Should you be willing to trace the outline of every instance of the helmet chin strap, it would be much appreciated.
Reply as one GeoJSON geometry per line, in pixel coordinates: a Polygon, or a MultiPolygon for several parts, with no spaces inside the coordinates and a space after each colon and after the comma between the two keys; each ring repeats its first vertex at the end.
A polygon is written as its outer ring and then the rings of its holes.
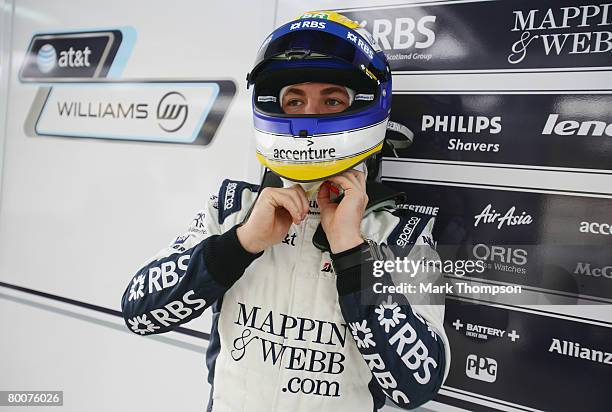
{"type": "MultiPolygon", "coordinates": [[[[299,182],[293,181],[282,177],[280,178],[283,183],[283,187],[290,187],[296,184],[300,185],[305,190],[308,199],[315,198],[318,190],[322,183],[328,179],[323,179],[318,181],[308,182],[299,182]]],[[[351,168],[351,169],[363,172],[366,178],[368,173],[367,168],[364,161],[351,168]]]]}

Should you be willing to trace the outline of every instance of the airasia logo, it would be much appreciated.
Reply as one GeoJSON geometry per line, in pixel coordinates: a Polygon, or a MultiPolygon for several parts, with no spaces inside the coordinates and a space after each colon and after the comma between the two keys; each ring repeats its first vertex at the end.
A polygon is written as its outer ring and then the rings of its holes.
{"type": "Polygon", "coordinates": [[[530,225],[533,221],[532,216],[528,214],[524,211],[519,214],[515,214],[516,210],[516,206],[513,206],[509,209],[504,214],[500,213],[493,209],[491,204],[488,204],[480,214],[474,216],[474,227],[478,227],[479,224],[497,224],[497,229],[500,229],[505,226],[530,225]]]}

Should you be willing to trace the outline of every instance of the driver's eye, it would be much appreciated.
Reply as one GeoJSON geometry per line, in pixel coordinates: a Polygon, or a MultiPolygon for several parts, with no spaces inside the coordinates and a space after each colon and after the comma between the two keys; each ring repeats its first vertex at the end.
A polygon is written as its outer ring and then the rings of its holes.
{"type": "Polygon", "coordinates": [[[328,98],[327,100],[326,98],[325,104],[329,106],[336,106],[344,104],[344,102],[338,99],[332,98],[328,98]]]}
{"type": "Polygon", "coordinates": [[[302,100],[298,99],[289,99],[285,104],[286,106],[290,106],[294,107],[299,106],[303,104],[304,104],[302,100]]]}

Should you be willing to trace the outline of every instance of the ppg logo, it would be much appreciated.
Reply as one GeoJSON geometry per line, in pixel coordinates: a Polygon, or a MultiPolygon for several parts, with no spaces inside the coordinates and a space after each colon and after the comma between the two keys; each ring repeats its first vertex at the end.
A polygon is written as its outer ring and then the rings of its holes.
{"type": "Polygon", "coordinates": [[[469,354],[466,360],[466,377],[491,383],[495,382],[497,374],[497,361],[491,358],[481,357],[473,354],[469,354]]]}
{"type": "Polygon", "coordinates": [[[186,99],[180,92],[173,91],[164,95],[160,101],[157,108],[157,118],[159,121],[159,126],[165,131],[171,133],[178,131],[184,124],[188,116],[188,106],[186,103],[186,99]]]}

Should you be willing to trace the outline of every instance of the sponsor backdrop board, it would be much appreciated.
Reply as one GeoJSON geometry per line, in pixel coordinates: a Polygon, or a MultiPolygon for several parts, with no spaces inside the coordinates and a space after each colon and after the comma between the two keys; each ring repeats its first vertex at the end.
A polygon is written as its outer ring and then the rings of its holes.
{"type": "Polygon", "coordinates": [[[597,169],[611,171],[612,164],[612,91],[594,93],[586,91],[581,93],[531,92],[512,92],[500,93],[492,92],[440,94],[402,92],[393,96],[392,119],[409,127],[414,134],[414,141],[408,149],[397,149],[399,157],[436,160],[508,164],[571,169],[597,169]]]}
{"type": "Polygon", "coordinates": [[[437,216],[434,234],[442,259],[460,259],[483,260],[486,268],[483,273],[464,274],[464,277],[522,285],[534,290],[545,290],[549,292],[588,299],[593,302],[612,302],[612,238],[611,199],[542,193],[461,187],[446,185],[442,186],[399,182],[386,182],[390,186],[407,193],[408,201],[403,207],[437,216]],[[588,214],[575,213],[588,210],[588,214]]]}
{"type": "Polygon", "coordinates": [[[344,9],[347,16],[365,25],[388,56],[394,71],[487,71],[524,70],[568,70],[611,69],[610,54],[612,50],[612,25],[611,4],[589,0],[545,0],[537,2],[537,7],[532,0],[484,0],[480,1],[435,1],[384,8],[344,9]]]}
{"type": "MultiPolygon", "coordinates": [[[[83,1],[67,6],[61,1],[2,0],[1,39],[2,109],[3,162],[0,213],[0,281],[116,310],[128,277],[143,261],[183,232],[202,203],[224,177],[255,179],[259,170],[252,154],[249,97],[243,80],[260,42],[273,27],[305,12],[303,0],[265,0],[210,4],[190,0],[170,8],[162,1],[105,2],[83,1]],[[236,89],[211,103],[214,87],[204,87],[195,100],[173,87],[184,81],[202,85],[229,81],[236,89]],[[43,110],[46,101],[57,104],[60,98],[77,114],[64,119],[43,110]],[[94,87],[108,87],[103,107],[91,105],[94,87]],[[157,97],[149,95],[149,81],[168,85],[157,97]],[[177,95],[160,105],[165,93],[180,92],[187,102],[177,95]],[[192,142],[184,126],[201,131],[192,142]],[[93,136],[99,121],[109,133],[93,136]]],[[[503,165],[518,164],[534,169],[534,178],[541,167],[569,169],[584,181],[584,192],[596,192],[590,168],[602,175],[609,170],[609,113],[600,111],[610,88],[612,6],[600,1],[505,1],[352,1],[312,0],[308,9],[345,9],[350,16],[365,23],[388,54],[396,76],[396,91],[428,90],[424,95],[396,93],[393,116],[414,122],[415,145],[400,155],[406,160],[414,159],[494,164],[497,176],[514,177],[503,165]],[[432,110],[421,115],[444,116],[487,118],[488,129],[477,133],[437,130],[429,143],[421,129],[423,120],[408,115],[422,104],[432,110]],[[469,150],[448,150],[451,138],[472,144],[469,150]],[[460,104],[449,110],[442,100],[453,89],[460,104]],[[512,144],[525,145],[530,137],[538,143],[529,151],[517,151],[512,144]],[[473,90],[486,90],[489,104],[473,96],[473,90]],[[498,151],[481,151],[482,145],[499,144],[498,151]],[[501,116],[499,133],[495,133],[495,116],[501,116]],[[533,90],[555,91],[542,96],[533,90]],[[543,135],[549,120],[551,133],[543,135]]],[[[522,410],[604,410],[600,377],[607,369],[609,326],[542,313],[527,313],[482,302],[474,306],[480,317],[448,300],[446,321],[455,361],[439,402],[468,409],[522,410]],[[521,392],[513,385],[527,375],[541,379],[521,392]],[[470,330],[470,340],[465,334],[469,323],[490,328],[470,330]],[[587,408],[571,403],[585,393],[587,408]],[[474,334],[500,337],[495,339],[474,338],[474,334]],[[553,386],[580,390],[552,391],[553,386]],[[513,320],[504,329],[503,317],[513,320]]],[[[1,388],[37,378],[41,389],[64,389],[69,395],[64,409],[102,411],[116,408],[116,404],[90,401],[99,397],[83,388],[113,387],[127,409],[177,409],[176,396],[150,396],[152,389],[164,385],[167,394],[182,393],[180,410],[202,410],[209,388],[185,392],[185,382],[203,382],[203,362],[189,372],[170,368],[186,359],[177,356],[177,350],[203,351],[201,334],[184,343],[178,334],[112,352],[97,353],[87,359],[89,368],[39,357],[41,338],[65,339],[65,346],[81,352],[90,330],[78,326],[110,324],[102,312],[99,322],[81,322],[93,307],[82,309],[81,319],[62,330],[53,320],[23,316],[15,304],[9,319],[23,327],[8,334],[9,340],[28,329],[36,338],[12,345],[2,364],[8,366],[1,388]],[[46,372],[79,369],[79,384],[46,372]],[[36,359],[36,366],[26,370],[23,359],[36,359]]],[[[601,299],[608,297],[609,261],[606,254],[589,255],[608,246],[609,200],[566,193],[559,197],[541,191],[532,196],[520,194],[525,180],[513,179],[517,197],[494,188],[456,191],[457,197],[440,205],[438,232],[448,231],[454,222],[442,218],[453,215],[476,239],[522,248],[552,244],[556,234],[570,236],[586,248],[567,251],[569,280],[542,293],[567,291],[572,279],[580,285],[573,292],[601,299]],[[488,204],[484,195],[498,211],[531,214],[533,223],[497,229],[491,224],[468,225],[488,204]],[[566,228],[570,208],[576,217],[566,228]]],[[[435,200],[453,193],[432,184],[418,192],[435,200]]],[[[188,325],[195,333],[209,330],[208,315],[188,325]]],[[[447,178],[446,187],[467,174],[459,166],[447,178]]],[[[521,259],[521,252],[503,251],[495,259],[521,259]]],[[[105,330],[100,339],[106,342],[118,337],[105,330]]],[[[536,178],[541,190],[554,182],[536,178]]],[[[427,407],[443,411],[445,406],[434,402],[427,407]]],[[[415,189],[414,183],[398,184],[406,189],[415,189]]],[[[507,272],[494,274],[507,282],[507,272]]],[[[112,318],[125,334],[121,320],[112,318]]]]}
{"type": "Polygon", "coordinates": [[[612,324],[592,321],[576,317],[563,317],[537,310],[521,310],[515,307],[496,307],[447,298],[445,320],[445,329],[452,344],[451,348],[453,367],[440,393],[445,400],[454,395],[475,394],[488,406],[473,406],[469,410],[484,411],[510,406],[512,410],[535,411],[605,411],[609,410],[607,393],[605,387],[609,379],[612,362],[612,324]]]}
{"type": "MultiPolygon", "coordinates": [[[[570,301],[580,299],[589,306],[549,305],[546,311],[527,312],[488,301],[459,303],[453,295],[447,299],[446,324],[453,353],[450,375],[436,401],[468,410],[534,411],[607,410],[602,383],[608,375],[610,325],[598,320],[609,319],[609,306],[612,259],[612,200],[610,91],[612,87],[612,35],[611,6],[605,2],[576,0],[510,1],[436,1],[374,2],[363,8],[348,1],[317,1],[308,4],[310,9],[336,9],[365,25],[389,58],[394,74],[392,120],[405,124],[415,134],[411,147],[386,151],[382,174],[389,184],[406,191],[410,206],[437,216],[435,232],[440,250],[447,257],[479,257],[488,264],[485,274],[473,283],[521,284],[545,305],[560,297],[570,301]],[[585,319],[568,316],[582,313],[585,319]]],[[[287,21],[304,11],[298,1],[279,2],[277,22],[287,21]]]]}

